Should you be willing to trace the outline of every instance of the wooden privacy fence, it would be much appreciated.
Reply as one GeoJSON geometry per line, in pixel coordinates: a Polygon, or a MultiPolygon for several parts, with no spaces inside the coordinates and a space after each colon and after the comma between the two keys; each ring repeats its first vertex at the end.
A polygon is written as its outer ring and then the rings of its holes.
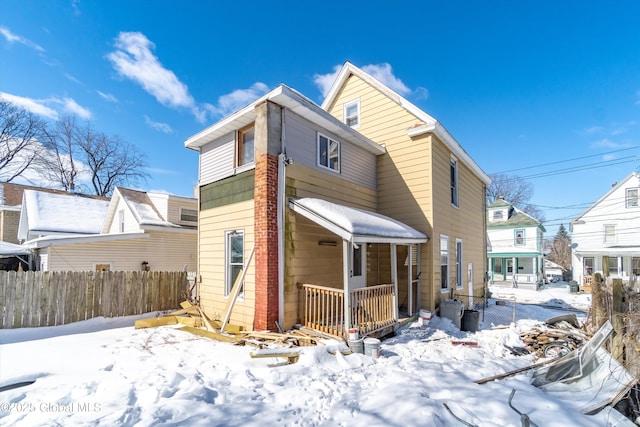
{"type": "Polygon", "coordinates": [[[136,271],[116,272],[32,272],[0,271],[0,325],[2,329],[61,325],[101,316],[106,317],[116,317],[140,314],[156,311],[175,309],[186,298],[187,286],[187,272],[136,271]]]}
{"type": "MultiPolygon", "coordinates": [[[[344,290],[307,284],[302,284],[298,286],[302,292],[302,324],[307,327],[336,336],[345,337],[344,290]]],[[[361,337],[371,333],[396,324],[394,301],[394,285],[379,285],[369,287],[352,290],[350,294],[351,315],[350,320],[351,326],[358,329],[361,337]]]]}

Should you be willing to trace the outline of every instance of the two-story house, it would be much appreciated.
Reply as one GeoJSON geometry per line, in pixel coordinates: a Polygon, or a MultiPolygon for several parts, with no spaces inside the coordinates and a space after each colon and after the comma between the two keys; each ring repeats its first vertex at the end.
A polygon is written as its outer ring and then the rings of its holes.
{"type": "Polygon", "coordinates": [[[347,62],[322,108],[283,84],[261,98],[188,139],[185,147],[199,152],[199,222],[198,251],[199,295],[202,308],[213,318],[221,318],[232,303],[231,322],[253,329],[289,328],[297,323],[337,335],[345,335],[347,330],[356,326],[362,334],[382,333],[395,327],[401,312],[412,314],[419,308],[434,308],[441,298],[451,298],[452,291],[479,296],[482,291],[486,241],[484,230],[484,193],[489,179],[439,123],[363,71],[347,62]],[[238,299],[233,302],[234,288],[239,289],[238,299]]]}
{"type": "Polygon", "coordinates": [[[637,284],[640,273],[640,173],[632,172],[619,182],[615,184],[591,206],[570,222],[572,234],[572,265],[575,279],[583,287],[591,287],[593,274],[600,273],[605,277],[620,278],[626,283],[633,281],[637,284]]]}
{"type": "Polygon", "coordinates": [[[488,240],[487,263],[490,281],[495,284],[505,284],[509,286],[528,287],[535,289],[544,282],[543,234],[546,230],[540,222],[511,204],[501,197],[487,207],[487,234],[488,240]]]}

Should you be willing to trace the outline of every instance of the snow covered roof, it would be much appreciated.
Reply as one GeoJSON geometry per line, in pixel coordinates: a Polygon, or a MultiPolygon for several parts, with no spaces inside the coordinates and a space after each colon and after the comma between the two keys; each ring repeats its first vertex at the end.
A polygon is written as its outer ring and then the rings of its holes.
{"type": "Polygon", "coordinates": [[[165,220],[159,212],[146,192],[119,187],[117,187],[114,196],[114,200],[117,194],[119,194],[130,209],[137,221],[141,226],[148,225],[170,227],[179,227],[179,226],[165,220]]]}
{"type": "Polygon", "coordinates": [[[24,190],[23,197],[23,203],[18,232],[18,238],[23,240],[30,238],[29,234],[52,234],[57,233],[80,234],[100,234],[109,205],[109,201],[81,195],[57,194],[32,190],[24,190]]]}
{"type": "Polygon", "coordinates": [[[352,240],[356,242],[387,243],[398,243],[402,244],[419,243],[427,243],[428,236],[401,222],[389,217],[373,212],[334,203],[325,200],[314,198],[289,199],[289,205],[291,209],[346,240],[352,240]]]}
{"type": "Polygon", "coordinates": [[[31,253],[29,249],[19,245],[4,241],[0,241],[0,257],[6,256],[23,255],[27,255],[31,253]]]}

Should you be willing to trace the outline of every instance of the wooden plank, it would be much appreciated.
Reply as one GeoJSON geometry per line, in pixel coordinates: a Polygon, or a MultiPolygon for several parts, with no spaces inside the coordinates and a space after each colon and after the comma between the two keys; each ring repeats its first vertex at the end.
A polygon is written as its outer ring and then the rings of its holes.
{"type": "Polygon", "coordinates": [[[6,297],[7,277],[7,271],[0,271],[0,301],[4,302],[4,304],[0,305],[0,329],[4,329],[7,328],[6,320],[7,310],[9,303],[6,297]]]}
{"type": "Polygon", "coordinates": [[[24,303],[22,313],[22,321],[23,327],[32,327],[32,316],[36,310],[33,305],[34,291],[34,284],[30,277],[26,273],[28,272],[19,272],[22,277],[22,285],[24,288],[24,303]]]}
{"type": "Polygon", "coordinates": [[[186,314],[199,314],[200,312],[200,307],[198,306],[191,306],[189,303],[190,307],[185,308],[175,311],[166,314],[166,316],[176,316],[186,314]]]}
{"type": "Polygon", "coordinates": [[[184,326],[177,329],[177,330],[181,330],[187,332],[200,336],[214,339],[220,341],[225,342],[232,343],[239,342],[240,338],[230,335],[216,332],[212,332],[202,329],[192,327],[188,326],[184,326]]]}
{"type": "Polygon", "coordinates": [[[156,318],[142,319],[136,320],[134,324],[134,329],[138,329],[154,327],[172,325],[179,323],[175,316],[167,316],[165,317],[156,318]]]}
{"type": "Polygon", "coordinates": [[[23,275],[16,272],[12,272],[14,279],[14,307],[13,324],[13,328],[22,328],[22,313],[24,309],[24,292],[25,292],[23,275]]]}
{"type": "Polygon", "coordinates": [[[63,324],[71,323],[73,304],[74,300],[73,289],[73,282],[75,275],[71,272],[64,272],[64,279],[61,284],[62,285],[64,306],[63,324]]]}
{"type": "Polygon", "coordinates": [[[226,306],[224,312],[225,314],[222,320],[221,332],[224,332],[226,326],[228,322],[234,305],[238,295],[249,265],[250,265],[254,253],[255,247],[255,243],[252,247],[244,267],[240,272],[233,286],[230,294],[228,298],[226,306]]]}
{"type": "Polygon", "coordinates": [[[6,293],[6,301],[7,305],[6,312],[6,328],[14,328],[14,318],[16,309],[15,292],[16,294],[15,285],[16,287],[15,278],[15,272],[10,271],[7,272],[6,293]]]}

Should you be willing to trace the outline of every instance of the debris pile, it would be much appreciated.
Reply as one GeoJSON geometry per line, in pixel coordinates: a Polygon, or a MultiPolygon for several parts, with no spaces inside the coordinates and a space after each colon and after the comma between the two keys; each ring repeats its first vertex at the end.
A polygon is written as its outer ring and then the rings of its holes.
{"type": "Polygon", "coordinates": [[[521,337],[525,345],[525,349],[534,354],[539,358],[555,358],[566,354],[585,345],[593,334],[583,326],[580,326],[574,314],[555,317],[547,320],[544,324],[522,333],[521,337]]]}

